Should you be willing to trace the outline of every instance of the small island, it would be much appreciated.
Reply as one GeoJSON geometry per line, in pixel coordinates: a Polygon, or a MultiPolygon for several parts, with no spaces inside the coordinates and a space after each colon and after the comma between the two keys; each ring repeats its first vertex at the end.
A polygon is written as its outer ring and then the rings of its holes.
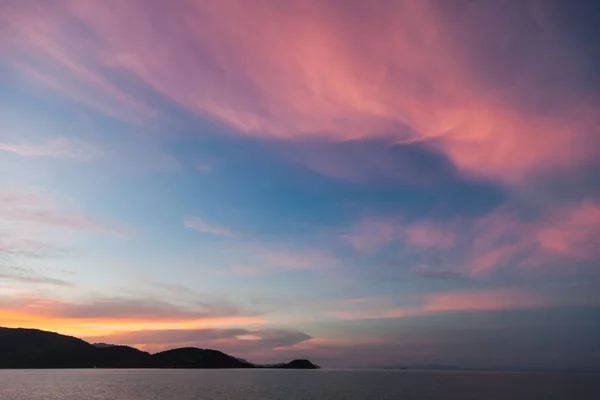
{"type": "Polygon", "coordinates": [[[252,363],[248,361],[234,357],[217,350],[188,347],[169,350],[152,354],[127,346],[114,345],[102,343],[91,344],[81,339],[52,332],[33,329],[13,328],[0,328],[0,369],[83,368],[174,368],[219,369],[234,368],[242,369],[259,368],[295,369],[319,369],[320,367],[307,360],[296,360],[286,363],[264,365],[252,363]]]}

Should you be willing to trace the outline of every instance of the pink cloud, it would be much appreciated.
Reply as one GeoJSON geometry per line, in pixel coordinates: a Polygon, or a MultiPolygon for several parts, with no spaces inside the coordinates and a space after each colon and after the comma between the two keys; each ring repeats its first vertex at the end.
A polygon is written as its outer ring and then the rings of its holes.
{"type": "Polygon", "coordinates": [[[316,271],[324,273],[333,271],[339,264],[339,260],[332,254],[323,250],[305,248],[281,244],[279,245],[266,245],[256,244],[244,245],[236,244],[232,261],[234,265],[230,269],[235,273],[247,276],[257,276],[271,273],[275,273],[289,271],[316,271]]]}
{"type": "Polygon", "coordinates": [[[143,330],[158,330],[193,329],[213,327],[252,326],[264,323],[264,319],[254,313],[225,300],[175,302],[139,297],[103,297],[67,300],[55,297],[42,297],[25,293],[26,294],[0,295],[0,319],[6,327],[30,327],[54,331],[58,330],[78,335],[87,336],[105,335],[120,331],[143,330]]]}
{"type": "Polygon", "coordinates": [[[345,320],[368,319],[393,319],[402,318],[410,314],[413,311],[405,307],[394,306],[393,298],[385,297],[361,297],[357,298],[346,298],[334,305],[333,310],[329,312],[332,318],[345,320]]]}
{"type": "Polygon", "coordinates": [[[433,248],[449,249],[455,245],[458,240],[456,232],[452,226],[447,226],[429,221],[419,221],[412,223],[404,222],[401,217],[393,216],[368,216],[363,218],[350,228],[348,232],[341,235],[342,239],[349,243],[359,252],[365,254],[373,254],[389,244],[403,242],[413,247],[422,249],[433,248]]]}
{"type": "Polygon", "coordinates": [[[523,220],[507,206],[502,206],[483,216],[473,219],[463,217],[444,222],[427,219],[402,224],[400,217],[365,217],[340,237],[348,242],[361,253],[372,254],[391,244],[406,246],[402,251],[403,255],[420,254],[425,251],[432,252],[445,261],[444,270],[438,270],[429,265],[413,266],[413,273],[434,277],[455,277],[466,276],[484,278],[498,270],[509,268],[518,269],[545,266],[550,270],[559,261],[566,265],[577,261],[590,262],[600,255],[597,244],[600,239],[600,204],[589,199],[581,202],[549,207],[541,212],[539,217],[534,220],[523,220]]]}
{"type": "Polygon", "coordinates": [[[585,200],[579,203],[551,207],[545,210],[539,219],[532,221],[522,221],[506,209],[499,209],[487,216],[476,221],[471,227],[473,238],[471,242],[470,254],[471,262],[466,267],[469,273],[474,274],[487,273],[499,268],[505,267],[512,262],[516,267],[546,266],[550,267],[559,260],[568,265],[575,261],[591,261],[600,254],[600,250],[595,244],[600,236],[600,205],[590,200],[585,200]]]}
{"type": "MultiPolygon", "coordinates": [[[[13,234],[20,232],[24,234],[31,235],[45,229],[58,229],[95,232],[125,236],[125,229],[112,222],[101,221],[88,215],[83,212],[74,210],[68,211],[57,205],[51,194],[43,191],[23,190],[0,190],[0,219],[6,227],[10,227],[13,234]]],[[[28,239],[20,239],[35,243],[37,239],[28,239]]]]}
{"type": "Polygon", "coordinates": [[[562,86],[547,88],[539,83],[566,79],[581,84],[578,54],[555,38],[561,37],[541,4],[534,7],[528,2],[507,6],[490,2],[468,4],[458,16],[430,2],[357,2],[340,9],[335,2],[288,1],[275,7],[269,1],[249,6],[245,1],[225,0],[166,4],[129,0],[109,5],[99,2],[34,2],[11,2],[2,6],[5,58],[18,70],[60,92],[110,114],[148,118],[155,114],[152,107],[119,85],[113,76],[130,74],[164,96],[199,115],[214,119],[244,134],[291,140],[318,139],[332,141],[385,138],[396,143],[420,143],[448,159],[464,175],[518,182],[534,173],[570,169],[597,158],[598,104],[582,92],[562,86]],[[82,24],[91,34],[73,35],[71,21],[82,24]],[[510,52],[516,47],[528,54],[519,58],[510,52]],[[535,29],[543,19],[545,29],[535,29]]]}
{"type": "Polygon", "coordinates": [[[435,225],[429,222],[424,222],[422,223],[414,224],[410,226],[405,230],[404,234],[408,243],[413,246],[423,248],[435,247],[436,248],[447,249],[453,247],[456,243],[456,234],[444,228],[435,225]]]}
{"type": "Polygon", "coordinates": [[[88,144],[64,137],[56,137],[44,143],[38,144],[19,144],[0,142],[0,151],[14,153],[22,156],[33,157],[48,157],[74,159],[86,159],[97,156],[98,151],[88,144]]]}
{"type": "Polygon", "coordinates": [[[594,304],[588,300],[584,301],[579,297],[559,298],[549,298],[545,294],[519,288],[501,288],[477,289],[467,289],[429,294],[412,300],[413,305],[396,305],[393,298],[363,298],[349,302],[345,301],[331,307],[328,315],[332,318],[346,320],[395,319],[411,317],[434,313],[465,311],[485,311],[512,310],[549,307],[550,306],[571,304],[594,304]]]}
{"type": "Polygon", "coordinates": [[[178,347],[194,346],[204,348],[220,349],[238,356],[242,354],[247,355],[270,351],[276,348],[287,348],[311,339],[311,337],[303,332],[279,329],[261,329],[231,328],[227,329],[210,328],[206,329],[186,329],[150,330],[115,332],[109,335],[85,337],[89,342],[102,342],[132,345],[150,352],[156,352],[178,347]]]}
{"type": "Polygon", "coordinates": [[[89,37],[84,34],[73,34],[64,28],[69,15],[67,2],[58,2],[54,1],[33,3],[25,7],[15,2],[3,4],[3,20],[10,32],[3,39],[5,59],[30,82],[35,83],[75,101],[113,117],[138,122],[156,116],[156,111],[148,105],[132,96],[120,85],[104,74],[102,59],[106,57],[96,44],[88,41],[89,37]],[[5,56],[14,51],[25,57],[10,58],[5,56]]]}
{"type": "Polygon", "coordinates": [[[341,238],[350,243],[359,253],[366,254],[374,253],[397,239],[399,228],[398,226],[399,222],[397,218],[373,217],[368,217],[359,221],[356,225],[352,227],[348,233],[341,235],[341,238]]]}
{"type": "Polygon", "coordinates": [[[575,207],[565,207],[558,210],[555,223],[544,226],[539,229],[537,233],[537,239],[542,248],[547,251],[561,255],[569,255],[581,259],[588,259],[597,255],[600,251],[598,244],[600,241],[600,203],[585,200],[575,207]]]}
{"type": "Polygon", "coordinates": [[[321,141],[300,141],[292,144],[288,141],[279,141],[273,148],[291,162],[302,164],[306,167],[324,176],[356,184],[373,183],[384,181],[400,181],[415,185],[426,186],[442,181],[453,172],[447,169],[449,168],[432,170],[419,157],[417,153],[411,153],[410,150],[394,144],[393,141],[372,141],[358,140],[346,141],[342,143],[336,142],[327,143],[321,141]]]}
{"type": "Polygon", "coordinates": [[[184,225],[189,228],[197,231],[203,233],[208,233],[214,235],[228,236],[232,236],[236,233],[233,229],[226,227],[218,226],[208,223],[201,218],[196,216],[186,216],[184,219],[184,225]]]}
{"type": "Polygon", "coordinates": [[[488,215],[480,218],[467,227],[468,231],[467,253],[468,257],[462,269],[472,275],[487,274],[499,268],[505,267],[512,258],[532,248],[534,244],[531,240],[531,233],[534,227],[522,222],[511,212],[500,207],[488,215]]]}
{"type": "MultiPolygon", "coordinates": [[[[161,149],[159,143],[151,137],[133,137],[133,142],[128,136],[132,131],[125,132],[119,140],[83,140],[72,136],[48,135],[42,126],[32,130],[24,121],[29,115],[25,114],[8,122],[14,132],[25,131],[27,134],[17,135],[3,135],[8,137],[0,141],[0,153],[5,152],[25,157],[34,158],[58,159],[91,162],[104,162],[117,169],[119,173],[127,173],[141,169],[145,171],[149,170],[172,171],[180,168],[181,166],[178,160],[170,154],[161,149]]],[[[102,136],[103,132],[92,127],[84,125],[77,128],[102,136]]],[[[53,126],[50,130],[57,130],[53,126]]]]}
{"type": "Polygon", "coordinates": [[[549,305],[549,301],[544,296],[531,292],[524,291],[520,289],[506,288],[501,288],[497,289],[489,289],[451,292],[432,295],[425,302],[419,311],[424,312],[474,311],[491,311],[513,309],[542,308],[549,305]]]}
{"type": "Polygon", "coordinates": [[[22,222],[63,228],[77,230],[84,230],[108,233],[123,233],[120,229],[108,223],[99,221],[83,213],[47,209],[29,210],[18,209],[11,212],[10,219],[22,222]]]}

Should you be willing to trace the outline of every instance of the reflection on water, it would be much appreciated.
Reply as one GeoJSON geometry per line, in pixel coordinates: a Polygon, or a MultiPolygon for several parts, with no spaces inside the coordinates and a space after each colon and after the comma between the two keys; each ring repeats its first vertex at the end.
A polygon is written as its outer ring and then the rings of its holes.
{"type": "Polygon", "coordinates": [[[274,370],[93,370],[0,370],[0,400],[225,400],[242,399],[249,400],[294,399],[345,400],[361,399],[444,400],[520,400],[575,400],[600,399],[600,375],[570,374],[400,371],[384,371],[364,370],[344,371],[322,370],[312,371],[274,370]]]}

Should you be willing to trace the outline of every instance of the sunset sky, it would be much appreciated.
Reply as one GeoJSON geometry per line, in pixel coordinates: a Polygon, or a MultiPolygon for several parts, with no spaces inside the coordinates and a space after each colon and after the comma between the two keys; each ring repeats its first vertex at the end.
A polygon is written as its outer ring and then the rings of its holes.
{"type": "Polygon", "coordinates": [[[259,363],[306,358],[327,368],[439,364],[490,368],[523,367],[600,369],[600,51],[599,4],[593,1],[459,0],[1,0],[0,5],[0,326],[38,328],[81,337],[87,341],[126,344],[152,352],[183,346],[215,348],[259,363]]]}

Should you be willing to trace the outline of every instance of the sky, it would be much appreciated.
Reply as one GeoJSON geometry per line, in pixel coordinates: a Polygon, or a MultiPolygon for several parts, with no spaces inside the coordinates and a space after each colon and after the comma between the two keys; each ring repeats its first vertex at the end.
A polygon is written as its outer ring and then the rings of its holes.
{"type": "Polygon", "coordinates": [[[600,54],[599,5],[589,1],[465,0],[288,0],[176,0],[3,0],[0,4],[0,326],[37,328],[80,337],[88,341],[131,345],[150,352],[185,346],[217,349],[260,363],[306,358],[324,367],[345,368],[447,364],[470,368],[600,369],[600,54]]]}

